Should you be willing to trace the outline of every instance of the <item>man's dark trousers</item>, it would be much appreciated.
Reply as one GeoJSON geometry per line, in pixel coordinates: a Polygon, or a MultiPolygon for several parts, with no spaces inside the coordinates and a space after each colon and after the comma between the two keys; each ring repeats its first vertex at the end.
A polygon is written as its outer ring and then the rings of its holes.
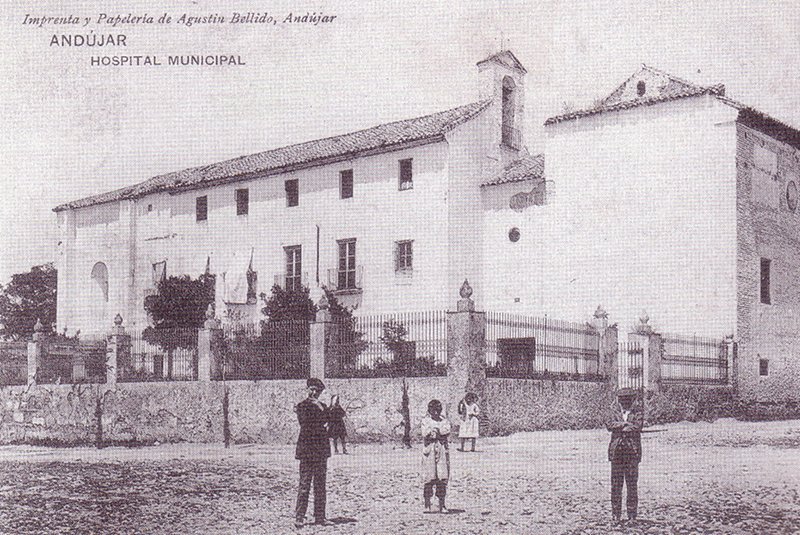
{"type": "Polygon", "coordinates": [[[632,452],[623,447],[617,449],[611,464],[611,490],[612,514],[617,518],[621,516],[622,494],[623,481],[627,489],[627,498],[626,505],[628,517],[632,519],[637,516],[638,502],[638,487],[637,489],[639,463],[636,455],[632,452]]]}
{"type": "Polygon", "coordinates": [[[296,507],[296,519],[301,522],[305,516],[308,506],[309,494],[313,479],[314,495],[314,511],[315,521],[320,521],[325,519],[326,500],[326,484],[327,458],[323,458],[318,460],[300,460],[300,465],[299,469],[300,475],[299,489],[296,507]]]}

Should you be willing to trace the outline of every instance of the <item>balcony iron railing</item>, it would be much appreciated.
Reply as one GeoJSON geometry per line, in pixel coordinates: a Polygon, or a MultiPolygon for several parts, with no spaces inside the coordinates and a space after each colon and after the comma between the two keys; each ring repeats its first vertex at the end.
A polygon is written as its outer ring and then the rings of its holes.
{"type": "Polygon", "coordinates": [[[328,287],[338,291],[357,290],[362,290],[363,266],[359,265],[353,269],[347,270],[341,270],[337,268],[328,270],[328,287]]]}

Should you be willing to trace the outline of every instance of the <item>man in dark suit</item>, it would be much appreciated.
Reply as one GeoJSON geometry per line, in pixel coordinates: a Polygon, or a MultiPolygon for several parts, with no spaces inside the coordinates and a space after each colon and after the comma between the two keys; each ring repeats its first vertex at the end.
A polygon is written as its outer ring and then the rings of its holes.
{"type": "Polygon", "coordinates": [[[627,498],[626,502],[628,519],[635,520],[637,516],[638,502],[638,471],[641,458],[641,434],[643,422],[643,416],[640,409],[634,406],[636,391],[629,388],[623,388],[617,392],[618,401],[615,405],[614,410],[607,428],[612,433],[608,451],[608,457],[611,464],[611,495],[613,522],[618,525],[621,521],[622,491],[623,481],[627,488],[627,498]]]}
{"type": "Polygon", "coordinates": [[[302,527],[305,518],[312,481],[314,489],[314,507],[315,525],[327,525],[325,514],[326,502],[326,483],[327,461],[331,454],[326,425],[328,421],[328,409],[325,404],[319,401],[319,397],[325,386],[319,378],[309,378],[307,382],[308,397],[295,407],[300,427],[299,437],[296,448],[296,457],[300,462],[299,468],[300,478],[296,508],[296,519],[295,524],[297,528],[302,527]]]}

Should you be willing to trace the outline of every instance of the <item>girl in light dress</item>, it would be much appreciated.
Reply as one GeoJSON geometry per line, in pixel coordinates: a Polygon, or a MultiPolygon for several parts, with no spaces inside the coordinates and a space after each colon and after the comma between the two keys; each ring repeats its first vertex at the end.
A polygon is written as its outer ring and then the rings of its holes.
{"type": "Polygon", "coordinates": [[[471,392],[466,394],[465,398],[459,403],[459,414],[462,416],[463,420],[459,428],[459,437],[461,440],[461,446],[458,451],[465,451],[465,443],[467,439],[471,439],[471,452],[475,451],[476,440],[479,435],[479,425],[478,416],[480,413],[480,409],[477,403],[478,398],[476,394],[471,392]]]}
{"type": "Polygon", "coordinates": [[[442,416],[442,405],[439,400],[433,399],[428,403],[428,415],[421,421],[421,431],[423,438],[423,445],[422,472],[424,485],[423,490],[425,513],[434,513],[431,502],[434,491],[438,499],[438,512],[443,513],[448,512],[445,503],[445,499],[450,469],[450,464],[448,444],[448,438],[451,431],[451,426],[447,418],[442,416]]]}

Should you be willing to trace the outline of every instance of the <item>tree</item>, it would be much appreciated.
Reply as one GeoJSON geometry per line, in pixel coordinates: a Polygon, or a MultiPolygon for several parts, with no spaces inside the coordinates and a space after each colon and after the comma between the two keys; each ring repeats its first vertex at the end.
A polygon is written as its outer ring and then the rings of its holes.
{"type": "Polygon", "coordinates": [[[57,271],[51,262],[37,266],[33,266],[29,272],[14,274],[7,285],[0,285],[0,338],[16,340],[22,339],[32,335],[34,326],[39,319],[48,328],[56,321],[57,285],[57,271]]]}
{"type": "Polygon", "coordinates": [[[178,277],[168,277],[158,284],[158,293],[145,298],[144,306],[153,324],[142,332],[142,338],[149,343],[160,347],[167,352],[167,376],[171,378],[173,367],[173,351],[178,348],[192,348],[197,346],[197,329],[203,326],[207,309],[214,302],[215,286],[215,277],[211,275],[202,275],[197,280],[186,275],[178,277]]]}
{"type": "Polygon", "coordinates": [[[403,437],[403,443],[405,447],[411,448],[411,430],[410,403],[405,373],[407,366],[407,353],[405,349],[408,342],[406,340],[407,330],[403,324],[392,319],[383,323],[382,327],[383,333],[380,339],[393,355],[393,370],[399,370],[403,372],[402,395],[399,411],[403,419],[402,423],[404,432],[403,437]]]}
{"type": "Polygon", "coordinates": [[[310,293],[309,288],[305,287],[295,290],[285,289],[276,284],[272,287],[270,297],[263,293],[260,296],[266,305],[262,308],[262,313],[272,321],[299,320],[314,321],[318,308],[310,298],[310,293]]]}
{"type": "MultiPolygon", "coordinates": [[[[339,303],[332,291],[323,286],[323,290],[328,303],[333,325],[333,333],[329,341],[336,356],[335,361],[325,365],[335,374],[343,369],[354,369],[357,356],[363,351],[367,344],[363,339],[363,333],[356,331],[356,322],[350,310],[339,303]]],[[[277,327],[282,322],[291,320],[306,322],[315,320],[318,307],[310,297],[310,290],[306,286],[295,290],[282,289],[279,285],[274,285],[269,296],[261,293],[261,298],[265,304],[261,311],[269,320],[262,325],[262,336],[266,337],[273,326],[277,327]]],[[[283,336],[289,345],[308,344],[308,332],[301,329],[290,329],[296,333],[305,333],[305,338],[283,336]]]]}
{"type": "Polygon", "coordinates": [[[214,302],[215,286],[215,275],[202,275],[197,280],[185,275],[169,277],[160,282],[158,286],[158,293],[145,298],[144,306],[149,315],[155,329],[194,328],[202,328],[208,306],[214,302]]]}

